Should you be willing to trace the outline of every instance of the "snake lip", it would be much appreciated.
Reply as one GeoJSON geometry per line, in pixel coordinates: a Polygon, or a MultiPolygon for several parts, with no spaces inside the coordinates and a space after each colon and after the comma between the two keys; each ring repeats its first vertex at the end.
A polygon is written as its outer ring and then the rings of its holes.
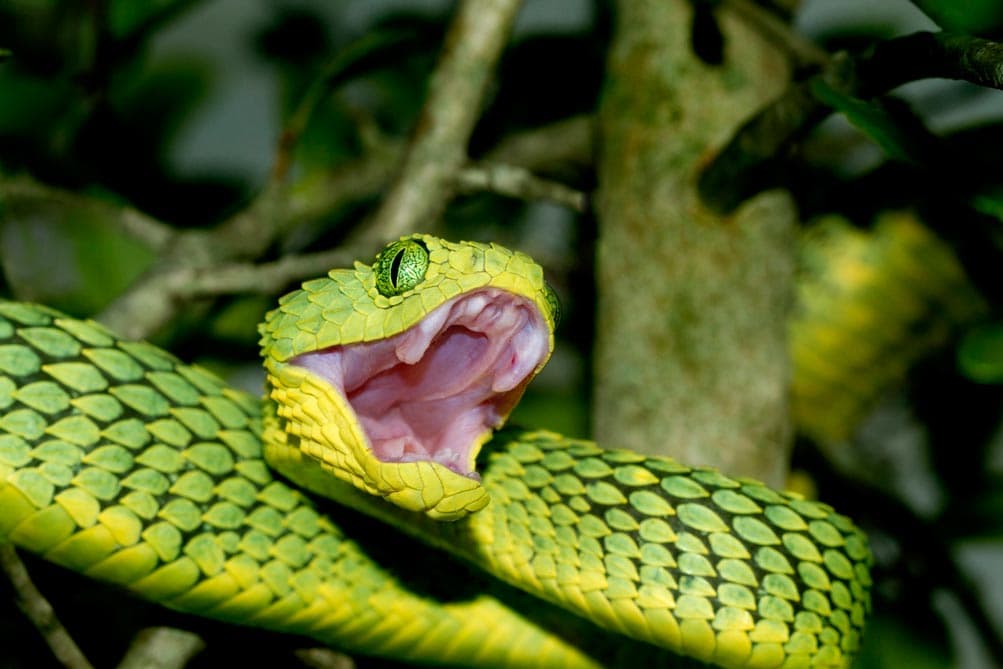
{"type": "Polygon", "coordinates": [[[504,290],[485,288],[458,295],[441,305],[403,333],[381,340],[336,346],[299,355],[291,361],[322,377],[347,400],[365,432],[372,454],[382,462],[434,462],[479,481],[475,466],[476,453],[490,431],[501,424],[520,398],[528,382],[549,354],[549,331],[538,307],[529,299],[504,290]]]}

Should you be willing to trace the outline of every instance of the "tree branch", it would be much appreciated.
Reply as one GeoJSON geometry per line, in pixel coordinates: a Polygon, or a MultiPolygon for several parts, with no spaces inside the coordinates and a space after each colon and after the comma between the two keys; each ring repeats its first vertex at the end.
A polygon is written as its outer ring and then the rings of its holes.
{"type": "Polygon", "coordinates": [[[70,208],[87,208],[95,210],[101,218],[114,224],[125,234],[143,243],[153,251],[165,248],[176,233],[173,228],[128,205],[114,203],[43,184],[25,176],[19,176],[12,178],[0,178],[0,201],[7,203],[28,203],[43,201],[47,204],[55,204],[70,208]]]}
{"type": "MultiPolygon", "coordinates": [[[[184,268],[162,278],[176,299],[182,300],[238,293],[274,294],[296,280],[324,274],[334,267],[348,267],[365,251],[357,244],[346,244],[332,250],[309,254],[288,255],[270,263],[229,263],[195,270],[184,268]]],[[[507,196],[529,200],[543,199],[551,200],[580,212],[587,208],[587,194],[560,183],[536,177],[526,169],[510,165],[482,165],[463,168],[457,176],[457,187],[464,192],[488,191],[507,196]]]]}
{"type": "Polygon", "coordinates": [[[511,164],[535,171],[566,164],[593,165],[593,138],[595,130],[595,118],[590,115],[580,115],[558,121],[547,125],[513,134],[503,139],[480,159],[484,162],[511,164]]]}
{"type": "Polygon", "coordinates": [[[728,213],[753,194],[768,186],[773,166],[789,147],[830,114],[832,110],[812,92],[819,82],[844,95],[869,99],[881,95],[902,84],[925,78],[946,78],[964,80],[982,86],[1003,88],[1003,44],[965,35],[921,32],[877,43],[857,58],[841,52],[829,59],[819,74],[791,85],[784,93],[746,122],[700,175],[699,192],[706,205],[716,212],[728,213]]]}
{"type": "Polygon", "coordinates": [[[187,299],[237,293],[273,294],[283,289],[292,282],[309,277],[323,275],[333,267],[349,267],[358,257],[358,250],[354,247],[343,246],[329,251],[299,255],[287,255],[273,262],[259,264],[247,263],[232,263],[206,269],[174,278],[178,297],[187,299]]]}
{"type": "Polygon", "coordinates": [[[450,197],[456,175],[466,161],[466,147],[475,123],[479,116],[495,66],[509,37],[521,0],[463,0],[446,37],[445,49],[430,83],[429,93],[420,115],[414,135],[395,183],[360,239],[360,243],[376,244],[430,223],[440,215],[450,197]]]}
{"type": "MultiPolygon", "coordinates": [[[[516,0],[467,1],[462,4],[447,37],[445,51],[431,83],[430,91],[400,176],[372,223],[345,245],[354,253],[371,249],[386,238],[396,236],[436,216],[444,206],[453,177],[465,160],[465,147],[480,110],[494,66],[506,41],[520,3],[516,0]]],[[[97,319],[129,338],[143,338],[164,325],[177,311],[183,287],[176,282],[190,270],[191,274],[226,261],[254,258],[261,254],[284,228],[288,219],[282,214],[285,187],[275,180],[284,176],[285,169],[273,169],[273,179],[251,206],[209,231],[192,231],[179,234],[157,265],[100,314],[97,319]]]]}
{"type": "MultiPolygon", "coordinates": [[[[158,265],[123,294],[98,318],[129,337],[144,338],[170,320],[189,299],[235,292],[268,292],[282,289],[288,282],[327,271],[330,267],[348,264],[373,250],[372,244],[350,244],[343,248],[262,265],[259,272],[253,264],[236,261],[242,256],[255,257],[259,254],[246,255],[249,244],[241,238],[244,231],[253,228],[262,204],[257,201],[215,229],[180,231],[130,206],[45,185],[24,176],[0,180],[0,200],[12,203],[41,200],[69,208],[82,207],[93,208],[100,216],[162,255],[158,265]]],[[[578,116],[510,135],[484,156],[484,162],[502,162],[530,186],[502,193],[519,197],[555,199],[578,209],[584,196],[567,187],[532,176],[527,170],[547,169],[570,164],[589,164],[591,160],[593,119],[589,116],[578,116]]],[[[343,205],[377,196],[392,178],[393,172],[405,149],[402,141],[385,141],[372,144],[365,155],[348,163],[303,178],[285,190],[281,229],[287,230],[322,218],[343,205]]],[[[482,169],[479,178],[468,172],[467,180],[485,179],[486,171],[482,169]]]]}
{"type": "MultiPolygon", "coordinates": [[[[209,266],[181,266],[158,274],[155,300],[169,300],[172,309],[192,299],[239,293],[272,294],[297,280],[326,273],[332,267],[350,266],[352,262],[372,249],[356,241],[328,251],[298,255],[288,255],[270,263],[224,262],[209,266]]],[[[288,216],[300,223],[317,218],[336,207],[353,200],[374,196],[390,177],[393,149],[386,149],[340,168],[301,183],[291,194],[288,216]]],[[[591,149],[591,117],[577,117],[514,135],[500,143],[488,156],[508,156],[528,165],[540,166],[583,161],[591,149]]],[[[587,205],[587,195],[559,183],[535,177],[525,168],[515,165],[486,165],[466,168],[459,171],[460,188],[467,191],[487,189],[505,195],[527,199],[551,199],[581,212],[587,205]]]]}
{"type": "Polygon", "coordinates": [[[183,630],[166,627],[156,627],[142,630],[135,638],[116,669],[181,669],[187,665],[190,660],[204,648],[205,644],[197,634],[183,630]]]}
{"type": "Polygon", "coordinates": [[[919,32],[880,42],[861,56],[857,62],[851,83],[856,87],[850,90],[861,97],[873,97],[905,83],[926,78],[943,78],[967,81],[980,86],[1003,89],[1003,44],[978,37],[941,32],[919,32]]]}
{"type": "MultiPolygon", "coordinates": [[[[405,149],[404,142],[384,141],[370,146],[368,154],[359,159],[324,172],[308,176],[291,186],[288,192],[287,208],[288,228],[293,228],[303,223],[320,218],[338,207],[350,202],[375,197],[390,181],[405,149]]],[[[581,115],[513,134],[504,138],[481,158],[482,162],[507,164],[533,171],[544,170],[563,165],[591,165],[592,159],[593,116],[581,115]]]]}
{"type": "Polygon", "coordinates": [[[315,669],[352,669],[356,666],[354,662],[349,656],[324,648],[311,648],[309,649],[299,649],[294,652],[297,658],[306,666],[315,669]]]}
{"type": "Polygon", "coordinates": [[[802,68],[824,65],[828,58],[828,53],[811,41],[795,31],[789,23],[770,10],[751,0],[723,0],[722,8],[733,13],[755,29],[772,43],[783,48],[796,68],[802,68]]]}
{"type": "Polygon", "coordinates": [[[35,587],[25,566],[11,545],[3,543],[0,547],[0,566],[6,574],[15,591],[17,605],[39,631],[57,659],[68,669],[93,669],[91,664],[59,620],[52,607],[39,590],[35,587]]]}
{"type": "Polygon", "coordinates": [[[456,187],[462,192],[490,191],[500,195],[526,200],[550,200],[568,207],[578,212],[585,212],[587,204],[587,197],[584,193],[557,182],[540,178],[523,168],[511,165],[497,164],[482,164],[465,167],[456,176],[456,187]]]}
{"type": "MultiPolygon", "coordinates": [[[[334,251],[293,257],[258,266],[240,260],[256,258],[284,231],[322,217],[343,205],[376,196],[388,183],[405,149],[403,142],[385,141],[369,147],[361,158],[324,172],[308,175],[289,187],[279,182],[284,172],[278,155],[269,186],[246,208],[211,229],[180,231],[132,209],[18,180],[0,181],[0,196],[16,194],[16,189],[50,199],[68,198],[107,207],[107,217],[162,254],[158,263],[96,317],[128,338],[144,338],[163,326],[191,299],[233,292],[267,292],[279,290],[291,281],[344,264],[371,252],[384,238],[405,232],[427,219],[408,211],[406,228],[386,228],[379,220],[402,222],[400,216],[385,214],[334,251]]],[[[466,143],[483,102],[487,82],[507,37],[519,3],[515,0],[498,0],[490,12],[464,5],[453,26],[412,146],[408,151],[398,189],[413,196],[417,190],[406,174],[416,169],[427,182],[431,171],[438,186],[419,194],[427,206],[442,209],[461,177],[469,188],[487,186],[510,196],[552,198],[580,210],[584,196],[565,186],[537,178],[527,171],[570,163],[588,164],[591,159],[592,119],[584,115],[508,136],[484,157],[485,161],[511,163],[506,168],[479,168],[461,175],[466,158],[466,143]],[[436,149],[459,157],[460,163],[442,171],[432,158],[436,149]],[[480,75],[472,78],[461,61],[473,57],[480,75]]],[[[333,81],[366,49],[356,44],[354,55],[336,56],[304,99],[288,125],[276,153],[289,152],[304,129],[310,112],[333,81]]]]}

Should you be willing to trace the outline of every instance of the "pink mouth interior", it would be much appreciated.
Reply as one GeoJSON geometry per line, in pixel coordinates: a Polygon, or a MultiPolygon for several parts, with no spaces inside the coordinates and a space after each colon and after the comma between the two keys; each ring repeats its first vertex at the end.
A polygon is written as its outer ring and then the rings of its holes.
{"type": "Polygon", "coordinates": [[[332,347],[303,354],[290,361],[324,378],[345,396],[363,426],[374,455],[383,462],[435,461],[465,476],[476,478],[470,451],[476,439],[489,429],[498,426],[519,399],[534,369],[544,360],[549,348],[549,332],[536,306],[527,299],[496,289],[483,289],[448,300],[407,331],[385,340],[332,347]]]}

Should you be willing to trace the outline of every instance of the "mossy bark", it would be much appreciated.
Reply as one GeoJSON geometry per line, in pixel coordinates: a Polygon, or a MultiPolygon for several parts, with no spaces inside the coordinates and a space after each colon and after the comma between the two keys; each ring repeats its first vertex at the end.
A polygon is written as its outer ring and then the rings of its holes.
{"type": "Polygon", "coordinates": [[[789,67],[781,52],[739,19],[722,10],[716,16],[725,40],[721,65],[703,63],[693,52],[691,3],[686,0],[620,1],[617,24],[608,64],[608,80],[600,111],[598,287],[599,294],[595,381],[595,436],[601,443],[672,456],[689,464],[712,464],[731,474],[753,476],[775,485],[784,482],[791,434],[788,404],[789,367],[785,326],[793,294],[795,207],[786,192],[770,191],[747,201],[732,215],[717,216],[701,205],[695,189],[699,171],[748,116],[780,92],[789,79],[789,67]]]}

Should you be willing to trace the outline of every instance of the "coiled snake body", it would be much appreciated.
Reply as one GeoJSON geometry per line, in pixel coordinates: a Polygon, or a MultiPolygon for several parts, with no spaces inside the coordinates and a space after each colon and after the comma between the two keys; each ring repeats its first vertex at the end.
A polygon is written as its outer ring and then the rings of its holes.
{"type": "Polygon", "coordinates": [[[57,563],[182,611],[307,635],[338,648],[417,662],[478,666],[587,667],[632,660],[623,649],[611,656],[565,637],[540,615],[522,615],[487,591],[442,602],[382,566],[302,494],[271,472],[264,459],[294,482],[378,517],[612,633],[652,662],[673,663],[677,653],[725,667],[847,667],[869,608],[869,552],[862,532],[830,507],[712,471],[536,431],[505,429],[493,435],[551,351],[557,306],[537,264],[495,245],[452,244],[424,235],[388,245],[373,264],[335,271],[284,298],[261,327],[269,390],[262,412],[259,401],[145,343],[123,341],[95,324],[68,318],[45,307],[0,302],[0,536],[57,563]]]}

